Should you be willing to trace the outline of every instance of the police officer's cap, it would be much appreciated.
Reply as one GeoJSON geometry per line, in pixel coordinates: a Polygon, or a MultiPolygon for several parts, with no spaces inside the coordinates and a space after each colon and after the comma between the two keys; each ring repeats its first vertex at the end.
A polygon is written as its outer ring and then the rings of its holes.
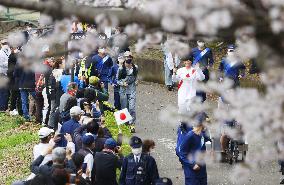
{"type": "Polygon", "coordinates": [[[156,181],[155,185],[172,185],[172,183],[171,179],[167,178],[163,177],[165,178],[161,178],[156,181]]]}
{"type": "Polygon", "coordinates": [[[142,145],[142,141],[139,137],[135,136],[133,136],[132,138],[131,136],[130,142],[131,143],[129,143],[132,148],[140,148],[142,145]]]}

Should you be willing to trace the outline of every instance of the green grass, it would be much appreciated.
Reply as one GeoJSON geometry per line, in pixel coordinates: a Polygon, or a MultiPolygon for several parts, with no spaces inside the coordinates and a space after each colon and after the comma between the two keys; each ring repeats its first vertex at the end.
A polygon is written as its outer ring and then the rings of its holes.
{"type": "Polygon", "coordinates": [[[14,147],[20,145],[26,144],[38,139],[37,133],[27,132],[23,132],[12,135],[5,137],[1,137],[0,140],[0,150],[2,150],[8,148],[14,147]]]}
{"type": "Polygon", "coordinates": [[[9,118],[2,113],[0,113],[0,133],[5,132],[11,129],[15,128],[21,124],[21,120],[13,118],[14,117],[9,117],[9,118]],[[16,121],[13,120],[18,120],[16,121]]]}
{"type": "Polygon", "coordinates": [[[5,184],[10,185],[14,180],[24,178],[30,173],[29,166],[32,159],[32,148],[34,144],[38,141],[36,130],[39,129],[37,125],[28,124],[24,124],[24,119],[19,116],[9,116],[4,113],[0,113],[0,166],[3,166],[0,170],[0,184],[5,184]]]}

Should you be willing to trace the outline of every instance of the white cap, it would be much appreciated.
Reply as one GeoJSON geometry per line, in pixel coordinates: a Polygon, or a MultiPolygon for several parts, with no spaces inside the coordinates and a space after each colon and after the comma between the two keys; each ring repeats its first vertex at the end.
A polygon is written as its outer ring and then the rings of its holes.
{"type": "Polygon", "coordinates": [[[124,54],[124,57],[128,57],[133,55],[132,54],[130,51],[126,51],[124,54]]]}
{"type": "Polygon", "coordinates": [[[70,111],[70,116],[74,116],[79,115],[84,113],[84,111],[82,111],[82,110],[79,106],[75,106],[71,108],[70,111]]]}
{"type": "Polygon", "coordinates": [[[38,134],[40,139],[44,138],[48,136],[52,133],[54,132],[54,130],[47,127],[43,127],[39,130],[38,134]]]}

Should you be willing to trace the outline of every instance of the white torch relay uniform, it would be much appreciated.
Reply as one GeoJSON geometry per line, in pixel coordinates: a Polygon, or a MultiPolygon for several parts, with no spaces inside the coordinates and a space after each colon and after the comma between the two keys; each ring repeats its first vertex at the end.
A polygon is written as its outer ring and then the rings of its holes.
{"type": "Polygon", "coordinates": [[[185,67],[178,69],[176,74],[172,74],[174,75],[172,77],[174,82],[179,82],[178,85],[178,101],[179,113],[184,114],[188,111],[190,110],[189,107],[192,99],[196,96],[196,92],[197,80],[201,81],[205,79],[205,76],[199,66],[195,66],[197,67],[192,67],[188,69],[185,67]]]}

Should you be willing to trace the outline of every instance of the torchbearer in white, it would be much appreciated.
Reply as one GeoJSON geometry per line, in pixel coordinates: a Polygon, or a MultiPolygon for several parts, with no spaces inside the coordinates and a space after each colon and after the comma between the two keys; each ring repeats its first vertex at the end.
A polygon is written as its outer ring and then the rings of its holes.
{"type": "Polygon", "coordinates": [[[173,71],[173,75],[172,77],[174,82],[178,82],[178,101],[179,113],[182,114],[186,114],[189,110],[190,112],[190,107],[189,107],[192,100],[196,95],[196,91],[197,81],[201,81],[205,79],[205,76],[202,71],[199,67],[199,63],[198,63],[193,66],[192,65],[192,61],[193,59],[189,56],[186,57],[181,60],[184,62],[185,67],[173,71]]]}

